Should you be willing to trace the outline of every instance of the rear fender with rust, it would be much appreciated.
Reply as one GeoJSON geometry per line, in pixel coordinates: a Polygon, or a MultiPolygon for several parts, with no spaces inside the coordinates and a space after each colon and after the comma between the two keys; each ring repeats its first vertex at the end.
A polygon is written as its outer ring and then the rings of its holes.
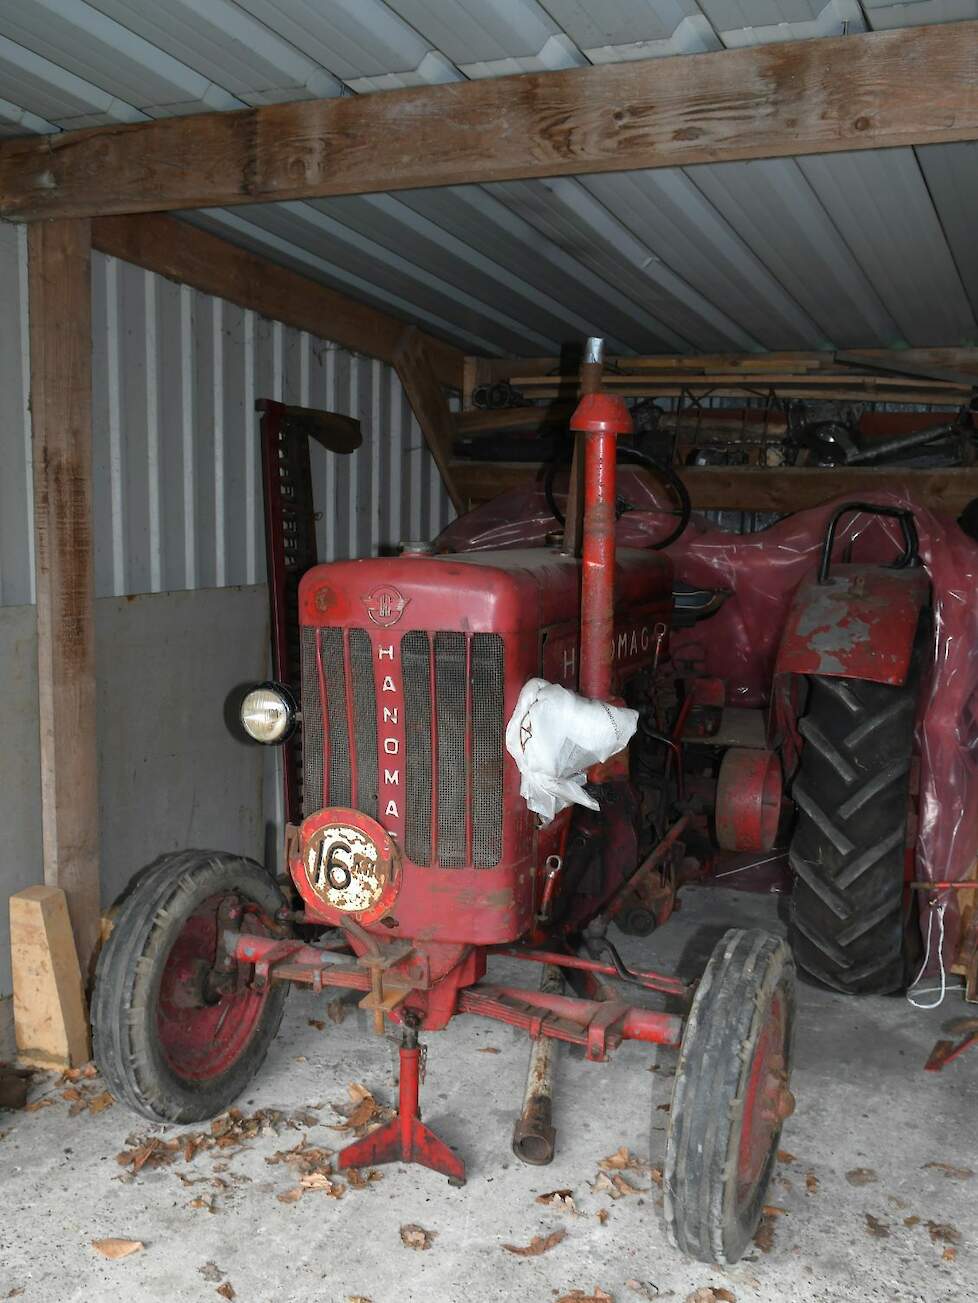
{"type": "Polygon", "coordinates": [[[838,676],[901,685],[907,678],[921,611],[930,605],[930,582],[923,568],[890,569],[876,565],[835,565],[826,584],[819,584],[814,576],[799,586],[788,614],[775,665],[775,674],[838,676]]]}

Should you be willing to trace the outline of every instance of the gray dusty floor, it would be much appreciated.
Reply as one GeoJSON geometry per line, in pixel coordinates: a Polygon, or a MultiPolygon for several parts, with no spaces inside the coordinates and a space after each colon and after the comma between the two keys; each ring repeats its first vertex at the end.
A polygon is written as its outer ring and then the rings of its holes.
{"type": "MultiPolygon", "coordinates": [[[[510,1028],[465,1018],[429,1041],[428,1077],[422,1096],[427,1121],[467,1157],[470,1182],[461,1192],[422,1169],[385,1169],[383,1181],[337,1200],[315,1192],[288,1206],[274,1197],[293,1184],[287,1169],[263,1161],[301,1138],[294,1130],[259,1138],[232,1156],[223,1176],[230,1188],[182,1185],[178,1173],[210,1179],[223,1155],[214,1152],[122,1182],[115,1156],[130,1135],[148,1129],[120,1106],[71,1118],[51,1078],[35,1087],[58,1102],[32,1113],[0,1114],[0,1296],[49,1303],[71,1300],[211,1300],[220,1297],[198,1268],[216,1262],[241,1303],[343,1303],[352,1295],[380,1303],[484,1303],[506,1299],[548,1303],[576,1288],[589,1295],[598,1285],[619,1303],[641,1299],[625,1282],[638,1279],[679,1303],[701,1286],[726,1287],[740,1303],[974,1300],[978,1237],[973,1218],[978,1178],[955,1179],[929,1163],[978,1168],[974,1122],[978,1100],[978,1053],[973,1052],[936,1077],[920,1070],[943,1019],[963,1010],[956,993],[939,1013],[918,1012],[899,999],[854,1002],[803,987],[794,1084],[799,1106],[782,1139],[795,1160],[781,1164],[770,1199],[782,1208],[770,1253],[755,1252],[728,1273],[685,1261],[667,1245],[658,1217],[655,1192],[612,1202],[589,1189],[599,1159],[624,1144],[645,1158],[652,1114],[651,1159],[661,1160],[671,1081],[669,1058],[631,1044],[606,1066],[562,1057],[556,1103],[560,1155],[549,1169],[524,1168],[509,1153],[510,1132],[525,1069],[527,1047],[510,1028]],[[517,1259],[500,1248],[561,1227],[567,1238],[542,1257],[517,1259]],[[142,1240],[143,1253],[114,1263],[95,1256],[90,1241],[108,1235],[142,1240]],[[572,1187],[580,1217],[536,1204],[537,1194],[572,1187]],[[950,1224],[961,1233],[955,1260],[945,1259],[926,1222],[950,1224]],[[402,1246],[398,1228],[414,1222],[437,1234],[424,1253],[402,1246]],[[845,1174],[854,1168],[872,1168],[877,1180],[854,1187],[845,1174]],[[193,1197],[214,1190],[215,1213],[190,1207],[193,1197]],[[867,1214],[883,1225],[870,1235],[867,1214]]],[[[321,1003],[303,992],[292,996],[281,1035],[243,1107],[313,1108],[322,1120],[307,1133],[314,1144],[338,1147],[331,1102],[344,1100],[348,1082],[362,1081],[384,1101],[392,1098],[391,1049],[368,1033],[361,1014],[319,1032],[307,1020],[323,1013],[321,1003]]],[[[761,923],[779,928],[775,898],[690,890],[681,913],[656,940],[622,945],[627,955],[695,971],[724,925],[761,923]]]]}

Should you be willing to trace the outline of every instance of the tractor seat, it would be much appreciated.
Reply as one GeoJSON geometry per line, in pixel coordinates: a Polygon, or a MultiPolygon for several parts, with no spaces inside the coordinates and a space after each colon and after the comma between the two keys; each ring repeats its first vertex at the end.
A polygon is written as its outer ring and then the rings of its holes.
{"type": "Polygon", "coordinates": [[[673,627],[688,627],[715,614],[731,594],[728,590],[700,588],[677,580],[673,582],[673,627]]]}

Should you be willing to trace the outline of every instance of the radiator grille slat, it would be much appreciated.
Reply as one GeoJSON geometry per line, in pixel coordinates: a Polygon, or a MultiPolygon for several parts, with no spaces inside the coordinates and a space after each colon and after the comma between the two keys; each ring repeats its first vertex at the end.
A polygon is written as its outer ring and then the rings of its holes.
{"type": "Polygon", "coordinates": [[[378,767],[377,712],[373,665],[373,648],[368,634],[362,629],[350,629],[349,634],[349,653],[353,700],[354,734],[357,780],[357,808],[376,819],[378,812],[378,767]]]}
{"type": "Polygon", "coordinates": [[[430,640],[425,632],[415,631],[403,635],[400,646],[405,708],[405,779],[406,783],[405,852],[414,863],[425,865],[430,863],[432,851],[432,732],[430,678],[430,640]]]}
{"type": "Polygon", "coordinates": [[[503,640],[498,634],[477,634],[472,637],[471,656],[472,729],[472,795],[473,863],[476,868],[489,868],[499,863],[502,853],[503,735],[504,727],[503,640]]]}
{"type": "Polygon", "coordinates": [[[435,671],[437,750],[437,862],[444,867],[459,867],[466,863],[466,810],[468,787],[466,747],[466,638],[462,633],[436,633],[435,638],[435,671]]]}
{"type": "Polygon", "coordinates": [[[304,818],[323,807],[323,733],[322,706],[316,656],[317,632],[315,628],[306,627],[301,630],[301,653],[302,751],[303,765],[302,810],[304,818]]]}
{"type": "Polygon", "coordinates": [[[329,782],[328,787],[328,805],[351,806],[352,795],[350,743],[347,709],[343,638],[343,631],[338,628],[325,628],[320,631],[320,651],[326,695],[326,710],[329,782]]]}

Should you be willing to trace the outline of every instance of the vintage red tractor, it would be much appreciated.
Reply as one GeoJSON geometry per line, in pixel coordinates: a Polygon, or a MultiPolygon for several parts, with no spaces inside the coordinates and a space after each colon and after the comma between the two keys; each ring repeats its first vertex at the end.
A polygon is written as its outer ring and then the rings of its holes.
{"type": "Polygon", "coordinates": [[[793,945],[804,969],[843,990],[890,990],[903,981],[904,869],[918,625],[928,607],[928,578],[917,565],[912,517],[900,515],[906,545],[898,567],[831,565],[833,521],[819,573],[799,593],[783,636],[776,709],[729,713],[718,681],[680,678],[668,659],[671,626],[714,610],[722,594],[674,592],[670,561],[662,551],[615,549],[616,441],[631,425],[622,400],[587,391],[572,422],[583,451],[583,541],[579,556],[569,529],[548,548],[342,561],[310,569],[300,585],[301,685],[264,684],[245,701],[245,723],[257,739],[277,743],[301,727],[304,818],[288,831],[286,890],[256,863],[223,853],[191,851],[165,856],[145,871],[120,908],[99,962],[92,1010],[96,1060],[116,1096],[150,1119],[190,1123],[226,1109],[255,1075],[278,1028],[289,983],[359,990],[379,1032],[388,1018],[401,1027],[399,1112],[393,1122],[344,1149],[341,1166],[414,1161],[464,1182],[465,1163],[418,1118],[419,1031],[441,1031],[459,1013],[492,1018],[526,1030],[536,1046],[526,1109],[513,1144],[527,1161],[546,1161],[552,1149],[545,1049],[557,1040],[581,1046],[586,1060],[601,1061],[629,1038],[679,1050],[664,1168],[664,1218],[674,1244],[706,1262],[736,1262],[756,1231],[784,1120],[789,1114],[796,965],[786,942],[761,930],[728,930],[697,983],[624,964],[607,933],[610,919],[639,934],[667,918],[684,877],[702,871],[707,835],[726,852],[766,851],[787,823],[781,772],[795,774],[793,945]],[[630,746],[588,770],[586,790],[599,809],[571,804],[544,826],[528,807],[505,734],[524,684],[537,677],[639,713],[630,746]],[[517,988],[486,979],[493,954],[536,964],[544,981],[517,988]]]}

